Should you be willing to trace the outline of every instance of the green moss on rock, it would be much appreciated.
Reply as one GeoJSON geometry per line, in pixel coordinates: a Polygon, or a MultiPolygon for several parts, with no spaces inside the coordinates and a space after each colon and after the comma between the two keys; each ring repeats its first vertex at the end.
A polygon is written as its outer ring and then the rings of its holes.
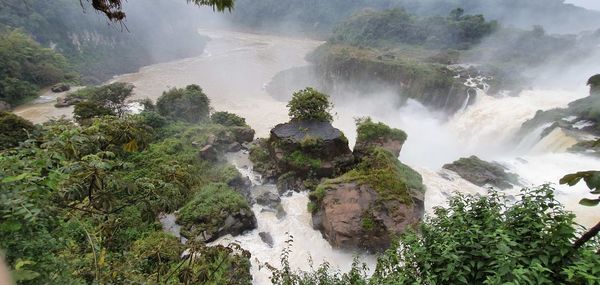
{"type": "Polygon", "coordinates": [[[380,122],[376,123],[371,120],[373,119],[366,117],[368,118],[359,119],[357,122],[357,139],[363,141],[370,141],[382,138],[387,139],[400,141],[401,143],[405,142],[407,138],[407,134],[403,131],[398,129],[394,129],[380,122]]]}
{"type": "MultiPolygon", "coordinates": [[[[243,196],[235,191],[227,185],[223,183],[212,183],[203,187],[197,191],[189,202],[181,209],[177,215],[177,222],[183,225],[189,236],[197,236],[205,232],[210,235],[210,239],[216,238],[215,235],[222,231],[226,224],[228,218],[243,213],[243,216],[253,215],[247,202],[243,196]]],[[[252,221],[242,221],[243,224],[252,221]]],[[[242,219],[246,217],[238,217],[242,219]]],[[[231,234],[239,234],[240,232],[231,234]]],[[[246,226],[252,226],[247,224],[246,226]]]]}
{"type": "Polygon", "coordinates": [[[326,180],[315,189],[311,194],[310,198],[318,204],[324,198],[328,189],[335,185],[345,183],[367,184],[373,188],[379,196],[379,201],[394,200],[400,201],[409,205],[413,203],[411,192],[424,192],[425,188],[422,182],[422,178],[420,174],[400,162],[389,152],[381,148],[373,148],[369,154],[353,169],[341,176],[333,179],[326,180]]]}

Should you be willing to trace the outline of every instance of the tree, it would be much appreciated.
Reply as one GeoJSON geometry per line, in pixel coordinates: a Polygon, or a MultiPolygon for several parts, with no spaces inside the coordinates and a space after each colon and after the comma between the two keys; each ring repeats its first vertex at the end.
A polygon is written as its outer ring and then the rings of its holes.
{"type": "Polygon", "coordinates": [[[30,122],[12,113],[4,112],[0,112],[0,150],[2,150],[13,147],[18,146],[19,143],[25,141],[34,130],[34,125],[30,122]]]}
{"type": "MultiPolygon", "coordinates": [[[[107,18],[111,21],[121,21],[125,19],[126,15],[123,9],[123,0],[86,0],[91,3],[93,8],[105,14],[107,18]]],[[[187,0],[187,1],[199,6],[208,6],[220,12],[227,10],[231,10],[234,5],[234,0],[187,0]]]]}
{"type": "Polygon", "coordinates": [[[172,88],[171,90],[164,92],[158,99],[156,103],[156,107],[159,113],[164,116],[183,120],[191,123],[195,123],[208,120],[210,111],[210,100],[200,87],[200,86],[194,84],[186,86],[184,89],[172,88]]]}
{"type": "Polygon", "coordinates": [[[295,120],[302,121],[300,120],[314,121],[331,122],[333,118],[330,112],[334,106],[329,100],[328,95],[319,92],[312,88],[308,87],[293,94],[292,98],[287,105],[289,109],[288,113],[291,120],[295,120]]]}
{"type": "Polygon", "coordinates": [[[89,101],[82,101],[84,102],[77,103],[74,108],[73,114],[75,119],[78,123],[83,125],[89,123],[90,119],[105,116],[113,116],[116,114],[112,110],[102,105],[97,102],[89,101]]]}
{"type": "Polygon", "coordinates": [[[132,96],[133,94],[134,85],[129,83],[120,82],[116,82],[111,84],[102,86],[98,88],[90,94],[89,100],[97,103],[110,110],[115,113],[118,117],[122,117],[126,113],[128,109],[128,105],[126,100],[132,96]]]}

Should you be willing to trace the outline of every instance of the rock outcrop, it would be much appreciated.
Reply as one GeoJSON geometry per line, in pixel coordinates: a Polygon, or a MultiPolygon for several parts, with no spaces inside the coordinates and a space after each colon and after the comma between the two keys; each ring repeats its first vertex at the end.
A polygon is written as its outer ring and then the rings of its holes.
{"type": "Polygon", "coordinates": [[[241,150],[245,147],[243,145],[253,140],[255,132],[251,127],[227,127],[223,126],[217,131],[207,136],[198,141],[194,141],[192,144],[199,149],[199,158],[204,160],[215,161],[219,159],[224,152],[236,152],[241,150]]]}
{"type": "Polygon", "coordinates": [[[251,230],[257,227],[257,220],[244,197],[240,194],[225,184],[219,183],[212,183],[198,190],[194,197],[177,213],[177,223],[182,225],[181,235],[189,239],[193,239],[205,242],[211,242],[224,235],[230,234],[233,236],[239,235],[246,231],[251,230]]]}
{"type": "Polygon", "coordinates": [[[407,136],[404,131],[397,129],[393,129],[386,125],[381,123],[375,123],[369,118],[360,120],[357,124],[357,132],[358,134],[353,153],[359,159],[366,154],[372,149],[376,147],[382,148],[392,154],[393,156],[398,157],[406,140],[407,136]]]}
{"type": "Polygon", "coordinates": [[[444,165],[443,168],[456,172],[460,176],[464,179],[478,186],[492,186],[501,189],[507,189],[511,188],[515,185],[519,184],[519,177],[515,174],[507,172],[507,169],[498,163],[484,161],[476,156],[472,156],[468,158],[461,158],[453,163],[444,165]]]}
{"type": "Polygon", "coordinates": [[[354,158],[348,146],[348,141],[342,132],[332,126],[330,122],[308,121],[294,121],[278,125],[272,129],[268,140],[261,140],[252,147],[250,156],[255,165],[255,170],[259,171],[265,178],[273,180],[281,178],[282,182],[277,184],[287,189],[292,188],[298,190],[307,189],[306,181],[334,176],[342,173],[354,164],[354,158]]]}
{"type": "Polygon", "coordinates": [[[71,106],[84,101],[86,99],[75,96],[70,96],[68,95],[64,97],[60,97],[56,98],[56,102],[54,106],[58,108],[62,108],[71,106]]]}
{"type": "Polygon", "coordinates": [[[56,84],[51,87],[51,91],[57,93],[59,93],[67,91],[71,89],[71,87],[69,84],[65,83],[59,83],[57,84],[56,84]]]}
{"type": "Polygon", "coordinates": [[[369,184],[339,183],[328,190],[321,203],[322,209],[313,220],[316,226],[321,229],[327,239],[335,248],[362,248],[374,251],[384,250],[389,246],[393,237],[419,222],[423,214],[423,196],[415,196],[411,202],[392,199],[385,201],[369,184]]]}
{"type": "Polygon", "coordinates": [[[416,172],[398,161],[397,157],[406,138],[404,132],[367,119],[358,123],[359,138],[355,152],[357,164],[353,169],[338,177],[326,180],[317,186],[316,190],[311,192],[309,208],[312,212],[313,227],[320,230],[328,241],[336,248],[360,248],[379,252],[389,246],[394,236],[400,234],[420,221],[424,212],[424,189],[421,176],[416,172]]]}

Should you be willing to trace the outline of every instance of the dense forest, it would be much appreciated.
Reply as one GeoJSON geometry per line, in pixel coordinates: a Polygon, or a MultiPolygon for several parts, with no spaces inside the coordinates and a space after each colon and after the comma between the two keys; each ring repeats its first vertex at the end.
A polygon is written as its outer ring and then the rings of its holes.
{"type": "Polygon", "coordinates": [[[124,6],[129,10],[127,21],[120,23],[109,23],[107,19],[89,7],[80,5],[77,1],[63,0],[48,2],[49,1],[32,0],[24,1],[11,0],[0,3],[0,24],[15,28],[20,28],[43,46],[50,47],[65,57],[74,70],[80,73],[82,82],[87,83],[101,83],[116,74],[136,71],[140,67],[147,64],[201,54],[206,41],[189,24],[193,22],[193,18],[178,17],[177,15],[190,15],[189,7],[179,1],[156,2],[152,3],[145,1],[132,1],[124,6]],[[152,29],[148,24],[153,22],[152,29]]]}
{"type": "Polygon", "coordinates": [[[233,167],[213,159],[198,157],[196,146],[216,137],[222,143],[249,140],[240,135],[249,131],[252,140],[253,131],[246,126],[244,120],[232,114],[217,112],[211,118],[208,112],[209,99],[198,86],[169,90],[154,104],[146,102],[146,110],[137,115],[125,114],[122,109],[133,89],[121,84],[81,91],[89,96],[75,107],[78,124],[65,120],[56,120],[35,126],[10,113],[2,113],[0,119],[2,155],[0,159],[2,199],[1,246],[18,284],[39,284],[140,283],[155,282],[159,284],[199,283],[222,284],[248,284],[248,257],[243,251],[231,256],[232,248],[208,248],[201,242],[189,242],[202,256],[183,260],[179,258],[184,247],[177,238],[163,232],[157,219],[158,214],[182,208],[178,217],[181,224],[192,223],[209,231],[216,231],[228,216],[248,207],[245,198],[233,188],[242,186],[240,174],[233,167]]]}
{"type": "Polygon", "coordinates": [[[302,1],[294,0],[280,1],[264,0],[258,1],[238,0],[234,12],[234,20],[245,25],[282,31],[303,31],[311,33],[316,31],[326,34],[338,23],[347,17],[362,9],[369,8],[379,9],[404,8],[408,11],[420,15],[445,15],[448,11],[461,7],[469,14],[484,14],[488,19],[501,21],[504,25],[527,29],[534,25],[541,25],[550,31],[558,33],[578,32],[586,30],[594,30],[600,28],[597,11],[592,11],[564,3],[564,0],[541,0],[523,1],[513,0],[509,1],[497,0],[438,0],[416,1],[407,0],[345,1],[302,1]],[[558,23],[555,19],[562,19],[558,23]]]}

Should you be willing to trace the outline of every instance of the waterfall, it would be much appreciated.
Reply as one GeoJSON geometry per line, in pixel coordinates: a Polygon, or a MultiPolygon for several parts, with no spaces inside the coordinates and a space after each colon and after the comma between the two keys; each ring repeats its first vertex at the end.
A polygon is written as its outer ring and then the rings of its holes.
{"type": "Polygon", "coordinates": [[[516,146],[515,151],[518,153],[526,153],[532,149],[542,138],[542,133],[549,127],[553,125],[553,123],[551,122],[542,125],[538,127],[533,131],[528,134],[520,140],[519,144],[516,146]]]}
{"type": "Polygon", "coordinates": [[[546,153],[555,153],[564,152],[568,150],[572,146],[576,144],[578,140],[568,134],[561,128],[556,128],[550,132],[550,133],[540,140],[532,147],[530,153],[535,153],[539,154],[546,153]]]}

